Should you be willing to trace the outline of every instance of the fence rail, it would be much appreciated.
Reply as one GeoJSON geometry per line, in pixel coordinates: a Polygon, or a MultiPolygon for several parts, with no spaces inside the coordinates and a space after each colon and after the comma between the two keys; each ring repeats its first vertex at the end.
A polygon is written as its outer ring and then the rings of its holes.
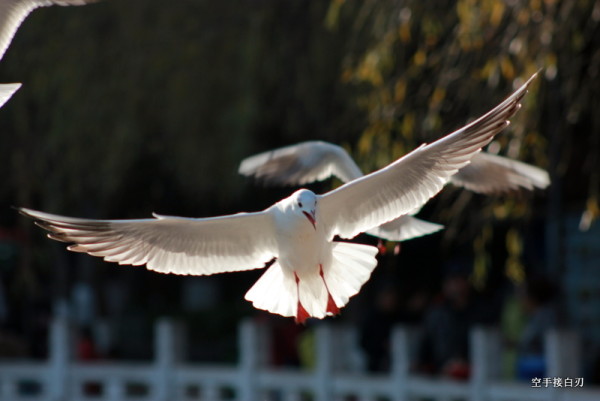
{"type": "MultiPolygon", "coordinates": [[[[471,334],[472,375],[469,381],[456,381],[418,376],[410,372],[410,352],[414,345],[414,336],[408,329],[396,328],[392,336],[392,368],[389,374],[369,374],[348,371],[339,365],[344,353],[340,347],[350,330],[322,323],[316,327],[316,367],[310,372],[293,369],[278,369],[268,366],[267,360],[269,341],[265,327],[250,321],[243,322],[239,328],[239,360],[235,366],[189,364],[182,362],[183,341],[180,336],[181,326],[169,320],[160,320],[156,325],[154,362],[146,363],[107,362],[84,363],[73,362],[70,353],[72,344],[68,322],[59,319],[52,323],[50,335],[50,355],[46,362],[0,362],[0,401],[186,401],[190,400],[217,401],[227,400],[244,401],[343,401],[347,400],[366,401],[407,401],[424,399],[446,401],[462,400],[479,401],[595,401],[600,400],[600,388],[586,385],[578,388],[532,387],[532,383],[502,382],[498,379],[500,340],[497,332],[491,329],[476,328],[471,334]]],[[[545,340],[548,375],[552,377],[578,377],[578,339],[572,332],[552,331],[545,340]]]]}

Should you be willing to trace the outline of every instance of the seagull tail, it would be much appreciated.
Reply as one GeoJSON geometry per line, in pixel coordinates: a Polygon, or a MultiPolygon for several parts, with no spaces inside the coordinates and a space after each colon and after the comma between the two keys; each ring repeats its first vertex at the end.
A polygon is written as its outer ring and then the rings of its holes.
{"type": "Polygon", "coordinates": [[[369,279],[372,272],[377,264],[376,256],[378,252],[377,248],[373,246],[367,245],[343,242],[334,242],[332,263],[324,269],[324,280],[333,299],[337,307],[341,308],[346,305],[351,297],[358,293],[363,284],[369,279]]]}
{"type": "Polygon", "coordinates": [[[245,295],[245,299],[251,302],[254,307],[287,317],[296,316],[297,310],[297,297],[296,284],[293,277],[285,273],[278,261],[275,261],[251,288],[245,295]]]}
{"type": "Polygon", "coordinates": [[[308,317],[321,318],[339,313],[339,309],[346,305],[351,297],[357,293],[370,276],[377,263],[375,256],[378,251],[376,247],[358,244],[342,242],[334,242],[331,263],[321,267],[319,274],[303,275],[299,277],[294,273],[286,271],[277,261],[271,266],[266,271],[246,294],[245,299],[251,302],[254,307],[287,317],[295,317],[297,323],[303,323],[308,317]]]}

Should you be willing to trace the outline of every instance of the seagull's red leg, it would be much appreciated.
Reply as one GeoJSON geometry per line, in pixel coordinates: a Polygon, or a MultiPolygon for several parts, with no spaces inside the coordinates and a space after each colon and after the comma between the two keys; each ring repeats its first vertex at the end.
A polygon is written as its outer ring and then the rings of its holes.
{"type": "Polygon", "coordinates": [[[327,284],[325,280],[324,275],[322,264],[319,264],[319,272],[320,276],[321,276],[326,288],[328,296],[327,307],[326,311],[331,314],[336,315],[340,313],[340,310],[333,299],[330,292],[327,284]]]}
{"type": "Polygon", "coordinates": [[[401,244],[399,242],[395,245],[394,250],[394,255],[398,255],[400,253],[401,249],[401,244]]]}
{"type": "Polygon", "coordinates": [[[295,319],[295,322],[300,324],[304,324],[306,320],[310,316],[303,306],[302,305],[300,301],[299,290],[299,282],[300,280],[295,271],[294,273],[295,279],[297,287],[297,311],[295,319]]]}
{"type": "Polygon", "coordinates": [[[383,255],[384,255],[387,253],[387,249],[384,243],[381,239],[378,240],[377,249],[378,249],[380,254],[383,255]]]}

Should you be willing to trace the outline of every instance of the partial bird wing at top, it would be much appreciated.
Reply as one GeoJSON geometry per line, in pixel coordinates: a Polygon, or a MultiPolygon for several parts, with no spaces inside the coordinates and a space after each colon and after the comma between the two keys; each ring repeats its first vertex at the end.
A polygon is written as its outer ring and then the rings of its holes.
{"type": "Polygon", "coordinates": [[[489,194],[506,192],[523,188],[530,190],[534,188],[539,188],[543,189],[549,186],[550,180],[548,173],[542,169],[522,162],[504,157],[482,152],[472,158],[471,163],[459,170],[456,174],[452,176],[450,182],[455,185],[461,186],[474,192],[485,194],[489,194]]]}
{"type": "Polygon", "coordinates": [[[520,101],[526,93],[528,86],[537,74],[534,74],[531,78],[504,101],[483,116],[462,128],[430,144],[422,146],[380,170],[350,182],[321,196],[319,201],[318,218],[325,222],[331,238],[337,235],[343,238],[350,238],[405,214],[424,203],[440,191],[452,175],[469,163],[470,159],[492,140],[494,136],[508,126],[508,119],[515,114],[520,107],[520,101]]]}
{"type": "Polygon", "coordinates": [[[13,83],[9,84],[0,84],[0,107],[2,107],[10,98],[21,86],[21,84],[19,83],[13,83]]]}
{"type": "Polygon", "coordinates": [[[260,180],[281,185],[300,185],[316,181],[324,180],[333,175],[336,176],[344,182],[348,182],[363,175],[362,171],[344,149],[336,145],[320,141],[309,141],[266,152],[244,159],[239,168],[239,173],[248,176],[252,176],[260,180]]]}
{"type": "Polygon", "coordinates": [[[0,0],[0,60],[9,46],[16,32],[23,21],[31,11],[37,8],[54,5],[66,6],[77,5],[82,5],[98,1],[99,0],[0,0]]]}
{"type": "Polygon", "coordinates": [[[106,261],[132,265],[141,265],[146,264],[148,269],[163,273],[198,275],[204,275],[261,268],[276,256],[275,231],[272,217],[268,210],[256,213],[242,213],[234,215],[195,219],[154,215],[154,219],[124,220],[98,220],[74,218],[46,213],[20,207],[21,213],[36,220],[36,224],[50,232],[48,236],[53,239],[74,244],[68,247],[69,250],[88,253],[93,256],[103,257],[106,261]]]}

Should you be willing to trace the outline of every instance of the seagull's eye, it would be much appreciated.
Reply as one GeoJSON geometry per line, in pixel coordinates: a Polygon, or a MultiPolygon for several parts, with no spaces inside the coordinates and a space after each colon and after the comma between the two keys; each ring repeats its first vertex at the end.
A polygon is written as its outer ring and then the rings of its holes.
{"type": "Polygon", "coordinates": [[[303,207],[303,206],[302,202],[298,202],[299,207],[303,207]]]}

